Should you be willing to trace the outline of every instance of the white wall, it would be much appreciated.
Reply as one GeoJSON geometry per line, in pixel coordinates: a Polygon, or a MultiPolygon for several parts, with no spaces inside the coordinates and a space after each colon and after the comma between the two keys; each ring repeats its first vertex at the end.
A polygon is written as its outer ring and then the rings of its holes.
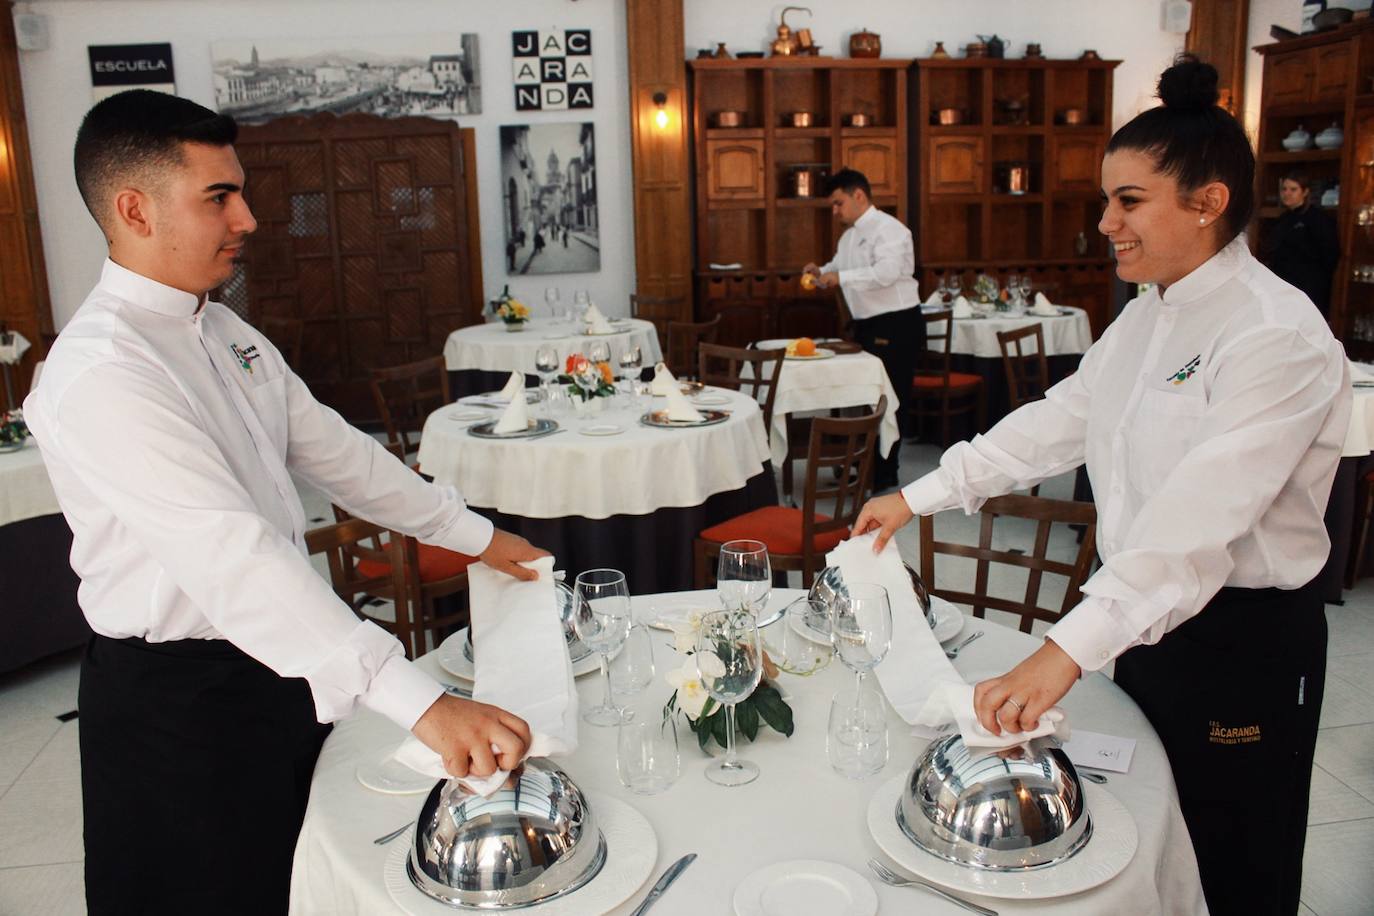
{"type": "Polygon", "coordinates": [[[395,35],[476,32],[480,37],[483,113],[458,119],[462,125],[476,128],[483,273],[488,299],[506,283],[501,212],[499,125],[590,120],[595,124],[601,247],[601,272],[509,278],[512,293],[541,308],[545,286],[560,285],[566,301],[574,289],[585,287],[608,314],[625,314],[634,284],[632,191],[630,173],[624,0],[508,0],[499,3],[474,0],[118,0],[41,0],[24,5],[48,17],[51,43],[46,51],[20,52],[20,63],[55,325],[62,327],[97,279],[104,252],[103,240],[82,204],[72,176],[71,149],[80,119],[91,104],[87,45],[170,41],[172,45],[178,93],[213,108],[210,44],[213,40],[274,36],[344,38],[382,33],[395,35]],[[510,34],[515,29],[586,27],[593,29],[596,105],[590,112],[516,113],[511,87],[510,34]]]}
{"type": "MultiPolygon", "coordinates": [[[[1275,42],[1269,35],[1271,25],[1278,25],[1296,32],[1301,28],[1301,0],[1250,0],[1250,20],[1247,37],[1247,47],[1252,49],[1257,46],[1275,42]]],[[[1242,123],[1253,144],[1258,138],[1258,123],[1263,67],[1263,57],[1251,49],[1248,54],[1242,123]]]]}

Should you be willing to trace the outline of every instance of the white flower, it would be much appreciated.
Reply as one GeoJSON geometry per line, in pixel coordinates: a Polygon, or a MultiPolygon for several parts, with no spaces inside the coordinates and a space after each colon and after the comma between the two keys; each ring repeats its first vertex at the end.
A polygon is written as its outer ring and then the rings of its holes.
{"type": "Polygon", "coordinates": [[[696,646],[699,635],[704,612],[699,610],[693,610],[688,613],[686,618],[670,621],[674,633],[675,649],[679,654],[687,654],[695,651],[696,646]]]}
{"type": "Polygon", "coordinates": [[[681,667],[668,672],[666,679],[677,691],[677,708],[690,718],[695,720],[700,717],[709,695],[699,678],[695,659],[689,657],[681,667]]]}

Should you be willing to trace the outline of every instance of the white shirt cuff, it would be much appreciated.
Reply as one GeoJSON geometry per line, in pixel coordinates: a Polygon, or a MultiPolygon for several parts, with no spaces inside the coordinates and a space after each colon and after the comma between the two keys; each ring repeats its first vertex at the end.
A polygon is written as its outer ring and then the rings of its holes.
{"type": "Polygon", "coordinates": [[[941,510],[958,506],[951,490],[938,469],[928,473],[902,489],[901,494],[914,515],[928,515],[941,510]]]}
{"type": "Polygon", "coordinates": [[[409,731],[419,719],[444,692],[443,687],[402,655],[397,655],[388,659],[374,677],[368,691],[360,698],[362,705],[381,714],[409,731]]]}
{"type": "Polygon", "coordinates": [[[494,533],[494,525],[489,519],[469,509],[464,509],[457,520],[449,530],[443,533],[439,546],[471,556],[479,556],[490,546],[494,533]]]}
{"type": "Polygon", "coordinates": [[[1138,641],[1134,635],[1125,632],[1116,625],[1104,599],[1085,596],[1083,601],[1051,627],[1046,634],[1078,664],[1084,674],[1100,669],[1138,641]]]}

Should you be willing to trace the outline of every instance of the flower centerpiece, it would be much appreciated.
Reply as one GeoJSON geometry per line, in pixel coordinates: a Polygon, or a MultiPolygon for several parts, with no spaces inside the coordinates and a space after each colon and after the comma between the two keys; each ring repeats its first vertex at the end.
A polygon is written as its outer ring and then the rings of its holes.
{"type": "Polygon", "coordinates": [[[985,273],[979,273],[974,284],[974,291],[977,302],[984,306],[1002,306],[999,296],[1000,289],[996,279],[985,273]]]}
{"type": "Polygon", "coordinates": [[[0,452],[7,451],[16,451],[24,446],[25,440],[31,435],[23,417],[22,409],[16,409],[6,412],[0,412],[0,452]]]}
{"type": "Polygon", "coordinates": [[[493,312],[505,325],[506,331],[519,331],[523,329],[523,324],[531,319],[530,309],[518,300],[511,296],[507,285],[500,296],[491,302],[493,312]]]}
{"type": "MultiPolygon", "coordinates": [[[[665,717],[681,711],[698,741],[699,747],[704,750],[713,738],[722,748],[727,746],[727,717],[722,706],[709,695],[701,680],[695,651],[703,613],[694,611],[685,621],[673,624],[677,652],[685,657],[683,664],[666,675],[667,682],[676,689],[663,708],[665,717]]],[[[789,738],[794,730],[793,712],[774,683],[780,672],[765,650],[762,658],[763,678],[750,695],[735,705],[736,729],[752,742],[756,737],[762,724],[789,738]]],[[[720,665],[719,658],[709,656],[703,661],[720,665]]]]}
{"type": "Polygon", "coordinates": [[[579,412],[598,412],[603,404],[599,399],[612,396],[616,393],[613,374],[608,361],[593,362],[580,353],[569,354],[565,364],[564,373],[558,376],[558,382],[563,385],[575,409],[579,412]]]}

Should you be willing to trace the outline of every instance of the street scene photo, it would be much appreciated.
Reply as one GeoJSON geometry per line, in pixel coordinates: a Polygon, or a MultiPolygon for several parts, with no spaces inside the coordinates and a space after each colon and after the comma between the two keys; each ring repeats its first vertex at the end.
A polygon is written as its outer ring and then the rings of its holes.
{"type": "Polygon", "coordinates": [[[502,176],[502,216],[505,234],[506,271],[512,274],[546,274],[596,272],[600,269],[594,127],[591,123],[512,125],[501,126],[502,176]]]}

